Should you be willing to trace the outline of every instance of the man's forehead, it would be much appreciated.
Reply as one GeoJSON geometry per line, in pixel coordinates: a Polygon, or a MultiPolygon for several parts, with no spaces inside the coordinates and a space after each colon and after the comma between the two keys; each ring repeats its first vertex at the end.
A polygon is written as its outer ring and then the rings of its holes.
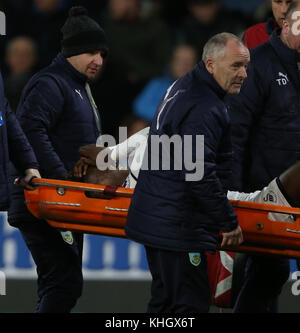
{"type": "Polygon", "coordinates": [[[248,48],[241,43],[240,43],[237,41],[231,40],[226,44],[224,56],[227,57],[231,57],[244,58],[245,60],[250,58],[250,54],[248,48]]]}

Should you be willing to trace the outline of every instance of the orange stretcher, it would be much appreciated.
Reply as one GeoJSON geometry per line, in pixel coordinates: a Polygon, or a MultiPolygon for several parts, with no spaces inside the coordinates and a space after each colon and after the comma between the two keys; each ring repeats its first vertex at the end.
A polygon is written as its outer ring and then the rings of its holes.
{"type": "MultiPolygon", "coordinates": [[[[125,227],[128,209],[134,189],[107,186],[40,178],[32,181],[37,187],[32,191],[25,191],[26,204],[31,213],[38,218],[46,220],[51,226],[56,228],[87,233],[126,238],[125,227]]],[[[267,204],[238,201],[231,201],[238,218],[240,226],[243,231],[244,243],[237,247],[222,249],[223,250],[256,254],[268,254],[293,258],[300,258],[300,209],[267,204]],[[295,222],[289,222],[271,221],[268,217],[268,212],[277,212],[285,214],[292,214],[295,218],[295,222]]]]}

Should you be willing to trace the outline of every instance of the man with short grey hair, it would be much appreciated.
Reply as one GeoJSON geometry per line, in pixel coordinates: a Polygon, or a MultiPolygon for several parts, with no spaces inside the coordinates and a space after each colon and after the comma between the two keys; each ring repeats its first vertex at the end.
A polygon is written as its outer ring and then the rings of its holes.
{"type": "MultiPolygon", "coordinates": [[[[227,93],[228,94],[238,94],[244,80],[244,75],[241,74],[241,71],[245,62],[247,62],[249,56],[249,52],[245,52],[239,56],[237,63],[232,63],[232,59],[225,57],[225,53],[228,47],[234,50],[242,49],[246,50],[247,48],[240,39],[236,36],[230,33],[220,33],[211,38],[207,43],[204,48],[202,59],[207,64],[206,66],[208,70],[212,74],[213,74],[216,80],[227,93]],[[226,73],[224,73],[219,68],[226,69],[226,73]]],[[[232,56],[236,55],[240,52],[238,51],[232,53],[232,56]]]]}
{"type": "Polygon", "coordinates": [[[229,33],[223,33],[213,37],[206,45],[205,61],[201,61],[188,73],[173,84],[163,97],[151,125],[144,160],[152,161],[153,138],[181,137],[182,147],[186,147],[186,140],[191,139],[190,144],[183,151],[183,155],[190,154],[198,167],[203,162],[203,175],[201,179],[191,178],[193,171],[185,165],[185,156],[181,156],[183,169],[178,170],[178,157],[170,147],[170,167],[167,171],[163,166],[163,152],[158,153],[160,167],[151,169],[151,165],[146,169],[142,167],[129,210],[126,228],[126,233],[129,238],[145,245],[150,270],[153,278],[151,292],[151,299],[148,306],[148,312],[209,312],[209,287],[206,269],[206,251],[215,252],[220,231],[223,232],[222,246],[229,245],[239,245],[244,239],[233,209],[226,196],[227,187],[226,180],[231,172],[231,157],[230,128],[229,117],[223,100],[226,94],[237,94],[246,76],[246,69],[250,59],[248,50],[239,39],[229,33]],[[196,143],[199,136],[205,137],[203,151],[196,143]]]}
{"type": "Polygon", "coordinates": [[[205,45],[203,49],[202,58],[203,61],[206,62],[208,58],[214,58],[219,57],[224,54],[226,45],[229,40],[235,41],[239,44],[245,46],[239,37],[231,33],[224,32],[216,35],[211,38],[210,39],[205,45]]]}

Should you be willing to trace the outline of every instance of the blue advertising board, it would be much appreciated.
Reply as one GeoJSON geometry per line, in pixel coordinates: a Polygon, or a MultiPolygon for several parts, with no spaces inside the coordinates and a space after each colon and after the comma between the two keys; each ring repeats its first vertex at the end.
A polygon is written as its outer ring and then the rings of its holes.
{"type": "MultiPolygon", "coordinates": [[[[106,237],[96,235],[86,234],[84,240],[83,263],[83,273],[85,278],[96,279],[150,279],[150,275],[145,254],[144,247],[141,245],[126,239],[106,237]]],[[[23,239],[19,230],[8,225],[6,213],[0,213],[0,270],[5,273],[7,278],[36,278],[35,265],[23,239]]]]}

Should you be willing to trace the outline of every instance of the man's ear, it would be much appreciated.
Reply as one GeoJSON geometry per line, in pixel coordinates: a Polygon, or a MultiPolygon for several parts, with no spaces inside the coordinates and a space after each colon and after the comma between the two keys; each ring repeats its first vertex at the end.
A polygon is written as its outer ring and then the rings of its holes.
{"type": "Polygon", "coordinates": [[[290,26],[288,21],[287,20],[283,20],[282,23],[282,32],[285,36],[286,35],[288,34],[290,30],[290,26]]]}
{"type": "Polygon", "coordinates": [[[208,58],[205,63],[206,68],[209,73],[212,74],[213,74],[214,70],[214,65],[215,65],[213,60],[212,58],[208,58]]]}

